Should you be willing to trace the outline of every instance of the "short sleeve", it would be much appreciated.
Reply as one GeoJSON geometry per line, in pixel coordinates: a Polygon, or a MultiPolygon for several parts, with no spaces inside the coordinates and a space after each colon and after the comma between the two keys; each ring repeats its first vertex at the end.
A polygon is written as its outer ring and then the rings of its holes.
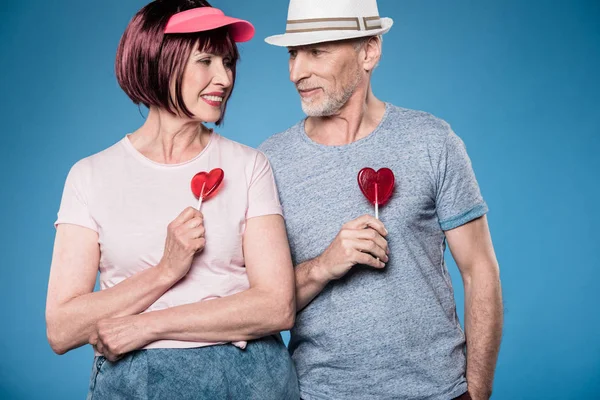
{"type": "Polygon", "coordinates": [[[90,214],[89,205],[89,198],[91,178],[89,172],[89,166],[84,159],[75,164],[70,170],[66,180],[58,213],[58,217],[54,224],[56,226],[64,223],[82,226],[98,232],[98,226],[90,214]]]}
{"type": "Polygon", "coordinates": [[[438,166],[436,204],[437,215],[442,230],[446,231],[458,227],[484,215],[488,212],[488,207],[483,199],[469,158],[463,141],[450,129],[442,150],[442,152],[438,166]]]}
{"type": "Polygon", "coordinates": [[[275,214],[282,215],[282,208],[278,197],[276,185],[271,167],[265,155],[258,151],[257,154],[248,190],[248,206],[246,214],[247,219],[259,216],[275,214]]]}

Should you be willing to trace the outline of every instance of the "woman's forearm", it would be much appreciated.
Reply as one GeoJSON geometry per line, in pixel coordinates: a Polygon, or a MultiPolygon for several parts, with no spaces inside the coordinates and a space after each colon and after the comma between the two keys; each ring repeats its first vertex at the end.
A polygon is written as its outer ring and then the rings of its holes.
{"type": "Polygon", "coordinates": [[[77,296],[47,311],[47,332],[49,341],[52,348],[57,354],[63,354],[70,350],[86,344],[98,321],[102,319],[138,314],[145,310],[177,282],[178,278],[174,276],[160,264],[136,274],[108,289],[77,296]]]}
{"type": "Polygon", "coordinates": [[[174,340],[204,342],[237,341],[251,340],[289,329],[293,326],[295,319],[295,301],[293,296],[283,296],[274,294],[258,288],[251,288],[243,292],[229,296],[147,313],[140,315],[148,326],[152,341],[161,340],[174,340]]]}

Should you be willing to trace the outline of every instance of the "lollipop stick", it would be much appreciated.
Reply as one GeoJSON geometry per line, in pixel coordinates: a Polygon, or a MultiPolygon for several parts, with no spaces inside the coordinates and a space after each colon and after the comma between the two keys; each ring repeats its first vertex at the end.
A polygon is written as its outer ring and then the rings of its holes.
{"type": "MultiPolygon", "coordinates": [[[[378,186],[376,182],[375,185],[375,218],[378,219],[379,219],[378,212],[378,186]]],[[[379,261],[379,259],[377,256],[377,261],[379,261]]]]}
{"type": "Polygon", "coordinates": [[[202,203],[204,195],[204,190],[206,182],[205,184],[204,182],[200,193],[199,200],[197,208],[197,209],[199,212],[202,204],[202,203]]]}
{"type": "Polygon", "coordinates": [[[375,215],[376,219],[379,219],[378,212],[378,186],[376,182],[375,185],[375,215]]]}

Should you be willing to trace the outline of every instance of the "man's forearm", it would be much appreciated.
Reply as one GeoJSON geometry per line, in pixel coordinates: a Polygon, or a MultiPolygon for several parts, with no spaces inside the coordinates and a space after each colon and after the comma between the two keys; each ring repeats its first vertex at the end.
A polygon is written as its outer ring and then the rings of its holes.
{"type": "Polygon", "coordinates": [[[329,283],[329,279],[327,279],[321,271],[318,258],[314,258],[296,266],[295,270],[296,286],[296,311],[298,312],[308,305],[325,287],[329,283]]]}
{"type": "Polygon", "coordinates": [[[499,277],[496,273],[492,274],[486,271],[497,270],[496,268],[474,268],[473,274],[465,279],[465,321],[467,348],[467,377],[468,389],[474,400],[488,399],[491,395],[494,375],[502,334],[503,316],[502,297],[499,277]]]}

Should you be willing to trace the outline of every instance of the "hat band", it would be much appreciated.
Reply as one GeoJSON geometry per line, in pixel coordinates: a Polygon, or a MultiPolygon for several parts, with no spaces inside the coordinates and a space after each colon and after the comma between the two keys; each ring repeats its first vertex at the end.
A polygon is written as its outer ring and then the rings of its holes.
{"type": "Polygon", "coordinates": [[[339,30],[365,31],[378,29],[382,28],[380,16],[374,16],[370,17],[352,17],[330,18],[303,19],[301,20],[287,20],[286,33],[296,33],[322,31],[339,30]]]}

